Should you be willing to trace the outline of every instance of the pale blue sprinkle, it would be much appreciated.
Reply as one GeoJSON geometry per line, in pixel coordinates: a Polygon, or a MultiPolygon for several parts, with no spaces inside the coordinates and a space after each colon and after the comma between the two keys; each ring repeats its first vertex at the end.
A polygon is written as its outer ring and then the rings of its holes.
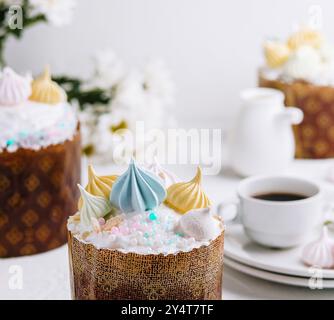
{"type": "Polygon", "coordinates": [[[15,140],[14,139],[10,139],[8,140],[7,141],[7,146],[11,146],[15,144],[15,140]]]}
{"type": "Polygon", "coordinates": [[[149,214],[149,219],[152,221],[156,221],[157,219],[157,214],[156,216],[155,212],[151,211],[150,216],[149,214]]]}

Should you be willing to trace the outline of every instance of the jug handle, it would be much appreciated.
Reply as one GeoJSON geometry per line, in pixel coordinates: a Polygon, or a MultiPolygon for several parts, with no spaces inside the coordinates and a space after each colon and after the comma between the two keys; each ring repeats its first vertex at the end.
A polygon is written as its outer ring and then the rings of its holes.
{"type": "Polygon", "coordinates": [[[286,107],[281,113],[280,111],[279,118],[280,120],[284,120],[294,125],[298,125],[299,124],[303,121],[304,115],[303,111],[300,109],[296,107],[288,106],[290,107],[286,107]]]}

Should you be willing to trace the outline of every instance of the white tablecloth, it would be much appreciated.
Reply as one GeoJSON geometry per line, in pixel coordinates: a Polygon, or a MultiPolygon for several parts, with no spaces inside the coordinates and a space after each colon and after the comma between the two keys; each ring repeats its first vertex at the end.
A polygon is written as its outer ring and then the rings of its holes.
{"type": "MultiPolygon", "coordinates": [[[[5,259],[0,259],[0,299],[70,299],[70,294],[67,247],[65,246],[49,252],[28,257],[5,259]]],[[[245,275],[226,267],[224,273],[224,280],[223,291],[224,299],[334,299],[334,290],[319,290],[315,291],[308,289],[276,284],[245,275]]],[[[235,196],[235,188],[240,180],[230,169],[223,169],[220,175],[204,178],[204,188],[215,204],[235,196]]],[[[326,198],[334,200],[334,185],[325,181],[329,166],[333,165],[334,161],[296,161],[288,171],[294,174],[314,179],[323,185],[326,198]]],[[[185,179],[191,178],[194,172],[194,168],[176,168],[177,173],[185,179]]],[[[96,168],[100,174],[111,173],[110,168],[96,168]]]]}

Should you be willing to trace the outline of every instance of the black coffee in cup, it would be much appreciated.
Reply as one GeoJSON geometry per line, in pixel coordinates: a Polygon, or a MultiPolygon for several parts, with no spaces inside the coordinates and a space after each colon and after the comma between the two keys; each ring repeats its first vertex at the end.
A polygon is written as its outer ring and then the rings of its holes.
{"type": "Polygon", "coordinates": [[[286,193],[273,192],[269,193],[266,193],[255,195],[254,194],[253,198],[262,200],[271,201],[282,202],[295,201],[307,199],[308,197],[304,195],[292,193],[286,193]]]}

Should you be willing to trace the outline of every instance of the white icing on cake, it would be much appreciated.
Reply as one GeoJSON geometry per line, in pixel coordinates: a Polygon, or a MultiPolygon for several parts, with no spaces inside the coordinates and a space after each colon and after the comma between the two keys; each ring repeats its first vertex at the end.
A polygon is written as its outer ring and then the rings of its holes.
{"type": "Polygon", "coordinates": [[[122,215],[123,219],[120,224],[109,231],[103,231],[99,232],[92,226],[88,227],[80,223],[78,214],[70,218],[68,224],[68,229],[78,240],[92,244],[97,248],[112,249],[125,253],[152,254],[161,254],[165,255],[172,254],[176,254],[179,252],[188,252],[196,248],[209,245],[211,241],[217,238],[223,230],[223,225],[221,221],[219,226],[212,234],[212,239],[198,240],[180,232],[178,226],[182,216],[164,205],[160,205],[157,209],[141,213],[122,214],[121,212],[116,213],[116,216],[122,215]]]}
{"type": "Polygon", "coordinates": [[[38,150],[44,147],[61,143],[65,141],[73,138],[77,128],[78,121],[74,111],[70,105],[66,103],[61,103],[56,105],[52,105],[30,101],[26,101],[22,104],[17,106],[0,106],[0,151],[14,152],[19,148],[38,150]]]}

